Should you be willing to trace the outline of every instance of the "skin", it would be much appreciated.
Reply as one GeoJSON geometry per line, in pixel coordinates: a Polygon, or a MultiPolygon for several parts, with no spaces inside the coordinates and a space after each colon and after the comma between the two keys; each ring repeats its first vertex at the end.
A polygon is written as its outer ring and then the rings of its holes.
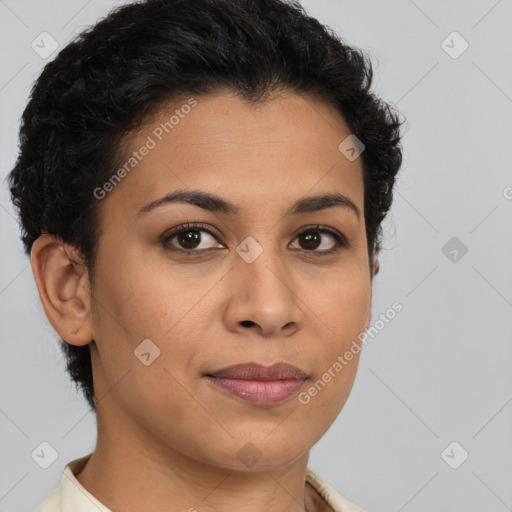
{"type": "MultiPolygon", "coordinates": [[[[42,235],[32,247],[31,262],[43,307],[52,326],[65,341],[78,346],[90,343],[97,404],[98,441],[90,461],[76,477],[85,488],[113,511],[227,511],[265,512],[329,510],[304,482],[309,452],[341,412],[352,388],[359,361],[359,353],[305,406],[295,396],[274,406],[255,405],[227,393],[208,383],[203,374],[237,363],[256,362],[266,365],[281,361],[296,365],[310,377],[303,390],[319,379],[371,323],[371,282],[365,233],[362,159],[347,160],[337,147],[351,132],[339,113],[327,103],[288,91],[257,107],[226,91],[197,98],[198,104],[100,203],[100,240],[93,284],[75,249],[52,235],[42,235]],[[199,189],[216,194],[241,207],[240,215],[209,212],[191,204],[169,204],[137,217],[140,207],[176,189],[199,189]],[[336,207],[285,218],[289,206],[304,196],[338,191],[351,199],[360,211],[360,219],[348,209],[336,207]],[[162,244],[160,237],[174,227],[186,222],[202,223],[219,234],[218,238],[199,230],[198,256],[181,255],[178,236],[162,244]],[[350,245],[329,256],[313,256],[336,246],[334,237],[324,232],[316,246],[307,244],[294,232],[318,223],[343,233],[350,245]],[[234,249],[250,235],[264,251],[249,265],[234,249]],[[144,339],[150,339],[162,352],[148,367],[133,354],[144,339]],[[261,458],[251,468],[236,453],[249,442],[261,458]]],[[[169,117],[177,106],[174,101],[126,143],[127,155],[141,147],[158,124],[169,117]]]]}

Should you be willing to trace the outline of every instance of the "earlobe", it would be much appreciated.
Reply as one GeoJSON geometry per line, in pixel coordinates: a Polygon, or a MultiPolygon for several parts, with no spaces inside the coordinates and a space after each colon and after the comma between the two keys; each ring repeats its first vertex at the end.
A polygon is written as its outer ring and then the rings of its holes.
{"type": "Polygon", "coordinates": [[[365,323],[365,331],[368,329],[371,323],[372,316],[371,303],[370,304],[368,310],[368,312],[365,323]]]}
{"type": "Polygon", "coordinates": [[[32,269],[41,302],[48,319],[55,330],[63,340],[74,345],[86,345],[93,339],[90,310],[91,300],[89,281],[87,268],[73,246],[64,242],[54,235],[44,233],[34,243],[31,250],[30,259],[32,269]]]}
{"type": "Polygon", "coordinates": [[[377,275],[380,269],[379,261],[378,260],[376,256],[374,256],[373,261],[373,276],[377,275]]]}

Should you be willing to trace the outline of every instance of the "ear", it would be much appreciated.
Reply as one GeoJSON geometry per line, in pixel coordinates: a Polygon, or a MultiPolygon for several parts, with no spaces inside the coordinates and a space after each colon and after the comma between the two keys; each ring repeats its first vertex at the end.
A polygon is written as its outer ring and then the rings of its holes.
{"type": "Polygon", "coordinates": [[[373,276],[377,275],[380,269],[379,260],[378,262],[377,256],[374,255],[373,260],[373,264],[372,262],[373,268],[373,276]]]}
{"type": "Polygon", "coordinates": [[[365,332],[369,327],[371,323],[372,315],[372,300],[370,297],[370,302],[368,306],[368,310],[367,315],[365,321],[364,328],[365,332]]]}
{"type": "Polygon", "coordinates": [[[64,242],[54,235],[44,233],[33,244],[30,256],[31,265],[37,286],[41,302],[47,317],[53,327],[62,339],[73,345],[86,345],[93,340],[92,326],[90,314],[91,308],[91,298],[88,271],[77,251],[74,247],[64,242]]]}
{"type": "MultiPolygon", "coordinates": [[[[373,279],[380,269],[379,262],[376,255],[374,253],[372,261],[372,270],[371,281],[373,281],[373,279]]],[[[371,291],[370,300],[370,305],[369,303],[368,313],[365,322],[365,330],[368,329],[371,323],[372,315],[371,306],[372,302],[372,298],[371,297],[372,293],[371,291]]]]}

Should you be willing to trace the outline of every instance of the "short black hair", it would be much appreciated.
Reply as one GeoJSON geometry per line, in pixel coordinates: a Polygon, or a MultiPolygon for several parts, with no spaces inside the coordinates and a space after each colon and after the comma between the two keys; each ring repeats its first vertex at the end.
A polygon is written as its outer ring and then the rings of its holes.
{"type": "MultiPolygon", "coordinates": [[[[20,124],[18,158],[8,178],[13,203],[18,210],[22,240],[27,256],[35,240],[46,231],[73,245],[83,257],[92,283],[99,236],[98,223],[99,202],[92,192],[107,181],[120,166],[122,142],[167,102],[188,95],[200,96],[226,89],[254,103],[267,100],[273,92],[290,91],[327,101],[340,112],[351,131],[366,147],[361,155],[364,181],[364,211],[370,264],[381,248],[382,222],[391,206],[393,185],[402,160],[399,111],[377,98],[371,89],[373,74],[371,60],[365,52],[350,46],[330,28],[308,15],[297,0],[147,0],[120,6],[78,35],[45,67],[34,85],[20,124]]],[[[82,391],[92,410],[96,410],[89,345],[75,346],[60,339],[70,377],[82,391]]]]}

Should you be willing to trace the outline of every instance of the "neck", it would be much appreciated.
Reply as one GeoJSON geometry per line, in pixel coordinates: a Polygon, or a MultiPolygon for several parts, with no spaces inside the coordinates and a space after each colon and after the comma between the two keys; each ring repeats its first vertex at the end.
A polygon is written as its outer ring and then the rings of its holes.
{"type": "Polygon", "coordinates": [[[246,512],[276,512],[284,510],[292,512],[311,512],[327,510],[312,487],[305,484],[308,456],[308,452],[286,467],[242,470],[225,468],[202,462],[144,435],[134,422],[126,429],[126,423],[102,422],[98,413],[98,440],[96,448],[85,467],[76,477],[87,490],[108,508],[125,512],[154,512],[167,511],[210,512],[219,511],[234,512],[242,509],[246,512]]]}

